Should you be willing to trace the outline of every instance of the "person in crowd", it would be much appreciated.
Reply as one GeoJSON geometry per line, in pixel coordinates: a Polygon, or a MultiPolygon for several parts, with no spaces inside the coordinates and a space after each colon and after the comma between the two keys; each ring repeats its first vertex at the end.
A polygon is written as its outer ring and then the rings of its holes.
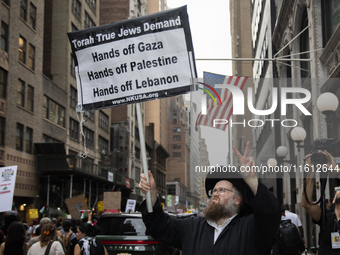
{"type": "Polygon", "coordinates": [[[329,200],[331,199],[325,199],[325,206],[327,212],[327,210],[330,211],[332,210],[332,201],[329,200]]]}
{"type": "Polygon", "coordinates": [[[183,255],[196,255],[217,254],[232,255],[236,254],[241,255],[252,255],[263,254],[267,252],[280,224],[281,212],[281,208],[280,204],[276,198],[258,179],[256,173],[253,169],[253,160],[249,158],[250,142],[247,142],[244,156],[243,157],[234,145],[233,149],[241,164],[241,173],[229,171],[230,172],[217,171],[208,173],[206,179],[205,186],[207,194],[211,199],[204,212],[205,217],[192,217],[184,219],[173,219],[167,214],[163,212],[162,207],[157,197],[157,187],[151,171],[149,171],[149,183],[143,173],[140,180],[139,187],[144,194],[151,189],[151,198],[154,212],[148,213],[145,201],[141,204],[140,208],[147,230],[155,240],[169,244],[177,248],[182,250],[183,255]]]}
{"type": "Polygon", "coordinates": [[[38,236],[36,234],[36,229],[39,225],[38,224],[38,220],[36,219],[35,218],[32,222],[31,226],[29,228],[27,234],[28,232],[28,237],[29,241],[32,237],[34,237],[38,236]]]}
{"type": "Polygon", "coordinates": [[[76,222],[77,222],[75,218],[72,218],[70,219],[71,223],[71,228],[72,232],[76,233],[77,231],[77,227],[76,222]]]}
{"type": "Polygon", "coordinates": [[[24,227],[21,222],[17,221],[13,221],[9,226],[7,230],[6,238],[5,242],[2,243],[0,247],[0,255],[22,255],[22,254],[26,255],[29,248],[30,247],[28,243],[26,243],[25,238],[25,231],[24,227]]]}
{"type": "Polygon", "coordinates": [[[63,219],[60,215],[59,217],[57,217],[55,224],[57,228],[57,230],[61,230],[62,229],[62,225],[63,219]]]}
{"type": "Polygon", "coordinates": [[[101,242],[96,240],[95,237],[98,234],[100,234],[100,230],[97,226],[93,226],[90,224],[86,223],[82,223],[78,228],[76,235],[77,235],[78,243],[75,247],[74,251],[74,255],[89,255],[93,254],[104,255],[108,255],[108,253],[106,249],[101,242]]]}
{"type": "Polygon", "coordinates": [[[45,223],[41,229],[41,234],[39,237],[39,241],[33,244],[30,248],[28,252],[28,255],[42,255],[48,253],[46,254],[53,255],[65,255],[64,251],[60,242],[56,241],[55,241],[57,233],[57,231],[56,226],[52,223],[45,223]],[[48,251],[50,252],[46,252],[46,250],[48,251]]]}
{"type": "Polygon", "coordinates": [[[15,221],[20,221],[19,217],[16,211],[10,211],[6,212],[6,213],[4,217],[4,224],[1,228],[1,229],[3,232],[6,237],[7,231],[7,230],[10,224],[15,221]]]}
{"type": "Polygon", "coordinates": [[[4,234],[2,230],[0,230],[0,245],[4,242],[5,238],[4,234]]]}
{"type": "Polygon", "coordinates": [[[28,233],[29,227],[27,223],[26,224],[26,220],[22,220],[22,223],[24,227],[25,231],[25,239],[27,243],[28,241],[28,233]]]}
{"type": "MultiPolygon", "coordinates": [[[[303,247],[306,243],[304,237],[304,233],[302,224],[297,214],[290,212],[288,204],[284,204],[281,206],[282,210],[281,222],[282,222],[286,220],[290,220],[296,227],[301,236],[296,242],[298,242],[302,239],[303,240],[301,251],[305,250],[305,247],[303,247]]],[[[275,241],[272,247],[272,253],[273,255],[282,254],[282,252],[280,252],[279,245],[279,234],[280,236],[279,232],[276,237],[275,241]]],[[[298,251],[293,251],[289,253],[286,251],[285,255],[298,255],[301,253],[299,247],[297,247],[298,251]]]]}
{"type": "Polygon", "coordinates": [[[74,253],[74,248],[75,246],[78,242],[76,234],[71,230],[71,221],[69,220],[64,220],[62,224],[62,229],[57,231],[58,235],[62,240],[66,251],[65,254],[68,255],[73,255],[74,253]]]}
{"type": "MultiPolygon", "coordinates": [[[[41,230],[44,225],[48,223],[51,223],[51,220],[47,217],[45,217],[40,220],[40,222],[39,229],[41,230]]],[[[37,242],[39,242],[40,238],[41,232],[40,235],[32,238],[31,239],[29,242],[30,247],[31,246],[37,242]]],[[[59,242],[62,246],[64,251],[65,251],[65,249],[62,239],[58,236],[57,235],[55,240],[59,242]]]]}
{"type": "Polygon", "coordinates": [[[303,227],[298,215],[294,213],[289,210],[289,205],[287,204],[283,204],[282,207],[282,212],[281,221],[290,219],[293,224],[298,228],[301,236],[304,241],[305,244],[306,242],[304,238],[304,232],[303,227]]]}
{"type": "MultiPolygon", "coordinates": [[[[336,191],[333,201],[334,207],[334,211],[323,211],[323,205],[316,204],[311,202],[312,200],[314,185],[316,168],[313,165],[311,161],[311,154],[305,155],[305,167],[308,167],[309,170],[306,182],[306,192],[303,193],[302,198],[302,205],[313,219],[316,224],[320,225],[319,242],[318,255],[325,255],[340,254],[340,243],[336,241],[336,236],[339,236],[340,224],[339,226],[340,214],[340,191],[336,191]]],[[[320,150],[317,152],[322,154],[326,157],[327,161],[326,166],[322,166],[328,169],[336,169],[337,165],[333,156],[329,152],[320,150]]]]}

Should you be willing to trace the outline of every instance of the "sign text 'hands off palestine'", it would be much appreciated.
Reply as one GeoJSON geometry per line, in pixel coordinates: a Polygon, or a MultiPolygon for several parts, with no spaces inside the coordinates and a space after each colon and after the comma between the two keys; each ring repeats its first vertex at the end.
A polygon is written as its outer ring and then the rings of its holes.
{"type": "Polygon", "coordinates": [[[142,17],[75,32],[69,33],[72,49],[76,57],[76,73],[79,92],[78,101],[82,106],[82,110],[90,110],[138,102],[186,93],[190,90],[191,78],[197,75],[193,58],[193,51],[189,25],[185,6],[176,9],[142,17]]]}

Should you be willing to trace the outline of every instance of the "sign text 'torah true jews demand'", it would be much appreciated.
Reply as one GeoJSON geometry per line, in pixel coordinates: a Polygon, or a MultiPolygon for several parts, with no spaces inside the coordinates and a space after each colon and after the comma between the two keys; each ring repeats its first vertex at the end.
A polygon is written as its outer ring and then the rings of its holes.
{"type": "Polygon", "coordinates": [[[77,110],[91,110],[144,101],[182,94],[189,92],[192,79],[197,76],[190,30],[186,6],[153,14],[87,29],[68,33],[69,38],[73,52],[76,58],[76,74],[78,89],[78,103],[82,108],[77,110]]]}

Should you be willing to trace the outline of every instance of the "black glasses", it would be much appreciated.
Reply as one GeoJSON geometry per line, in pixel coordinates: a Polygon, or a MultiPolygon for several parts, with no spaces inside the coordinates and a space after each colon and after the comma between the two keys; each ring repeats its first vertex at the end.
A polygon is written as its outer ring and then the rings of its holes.
{"type": "Polygon", "coordinates": [[[211,196],[216,193],[224,194],[228,191],[234,193],[232,190],[225,188],[214,188],[213,190],[209,190],[209,196],[211,196]]]}

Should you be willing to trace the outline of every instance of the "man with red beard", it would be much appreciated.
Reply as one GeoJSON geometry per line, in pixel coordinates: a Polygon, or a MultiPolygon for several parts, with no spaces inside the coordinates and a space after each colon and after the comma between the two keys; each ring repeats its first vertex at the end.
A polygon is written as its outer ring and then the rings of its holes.
{"type": "MultiPolygon", "coordinates": [[[[148,231],[155,240],[169,244],[182,250],[183,255],[207,255],[211,254],[222,255],[250,255],[264,254],[274,238],[280,223],[281,211],[279,202],[257,178],[255,171],[251,170],[240,173],[224,172],[220,172],[208,173],[205,185],[207,194],[211,199],[209,205],[204,212],[205,217],[194,217],[183,219],[173,219],[167,214],[163,212],[161,205],[157,197],[157,190],[154,179],[149,170],[149,183],[143,173],[140,180],[139,187],[145,195],[148,190],[151,190],[151,196],[153,207],[153,212],[149,214],[146,208],[145,201],[141,204],[140,209],[142,213],[144,222],[148,231]]],[[[242,167],[252,169],[253,162],[249,157],[250,142],[246,144],[245,156],[242,156],[235,146],[234,151],[238,158],[242,167]]]]}
{"type": "MultiPolygon", "coordinates": [[[[323,204],[320,205],[315,203],[311,203],[312,199],[314,186],[315,176],[315,171],[317,171],[317,168],[312,166],[311,158],[311,154],[305,156],[305,167],[309,167],[308,175],[306,181],[306,191],[302,196],[302,205],[313,219],[316,224],[320,225],[318,255],[327,255],[340,254],[340,242],[339,238],[340,228],[340,187],[336,187],[335,194],[333,200],[334,210],[323,210],[323,204]]],[[[322,165],[322,169],[329,169],[331,174],[333,173],[336,174],[338,168],[334,158],[329,152],[320,150],[317,152],[322,154],[326,157],[327,161],[326,165],[322,165]]]]}

